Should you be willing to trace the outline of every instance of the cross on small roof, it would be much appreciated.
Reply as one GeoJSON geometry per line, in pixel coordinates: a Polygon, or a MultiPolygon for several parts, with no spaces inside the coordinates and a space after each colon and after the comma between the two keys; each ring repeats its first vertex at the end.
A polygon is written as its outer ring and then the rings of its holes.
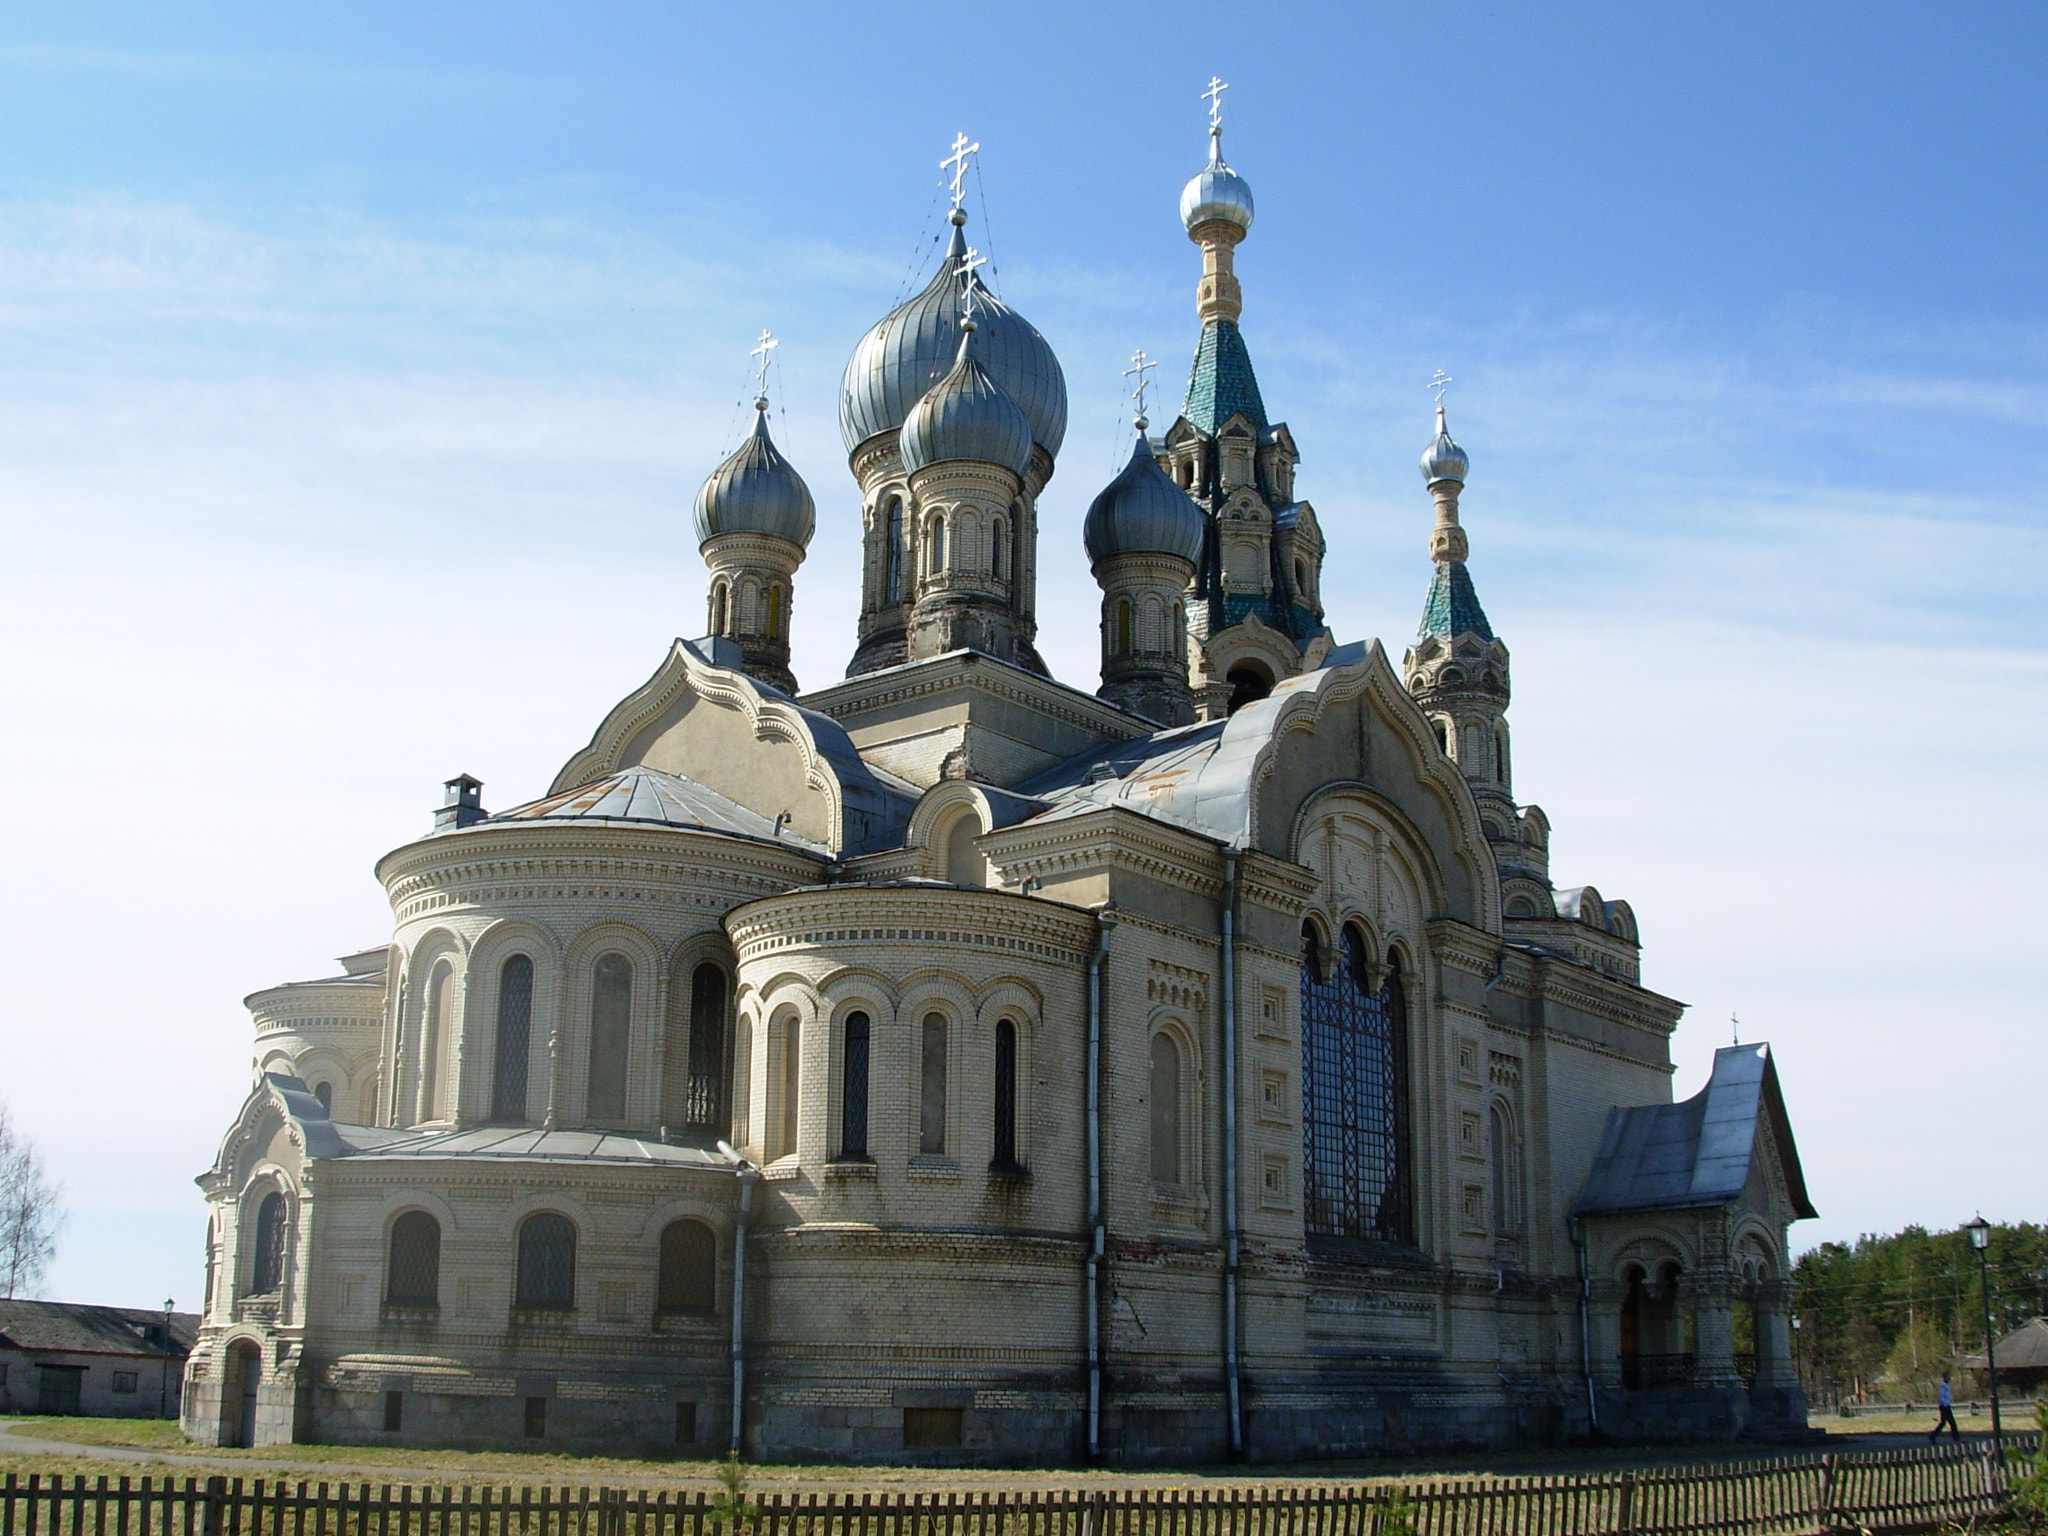
{"type": "Polygon", "coordinates": [[[1123,377],[1136,376],[1137,382],[1132,393],[1137,405],[1137,415],[1142,420],[1146,415],[1146,395],[1149,385],[1147,373],[1159,365],[1151,359],[1141,347],[1132,354],[1132,366],[1123,370],[1123,377]]]}
{"type": "Polygon", "coordinates": [[[1454,380],[1439,367],[1426,387],[1434,391],[1435,402],[1440,408],[1446,390],[1454,380]]]}
{"type": "Polygon", "coordinates": [[[758,359],[756,397],[766,398],[766,383],[772,352],[780,344],[765,327],[756,346],[750,350],[749,355],[758,359]]]}
{"type": "Polygon", "coordinates": [[[1201,95],[1210,103],[1210,126],[1212,133],[1220,131],[1222,93],[1228,89],[1228,85],[1216,76],[1212,76],[1209,86],[1201,95]]]}
{"type": "Polygon", "coordinates": [[[958,212],[964,199],[964,178],[973,159],[980,147],[978,141],[970,143],[964,133],[956,133],[951,155],[940,162],[940,168],[951,170],[950,192],[953,211],[958,212]]]}

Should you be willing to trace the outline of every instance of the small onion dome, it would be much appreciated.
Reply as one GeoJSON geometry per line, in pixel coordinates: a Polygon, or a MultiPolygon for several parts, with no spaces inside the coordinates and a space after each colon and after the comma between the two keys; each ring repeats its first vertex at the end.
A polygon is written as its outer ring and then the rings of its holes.
{"type": "Polygon", "coordinates": [[[967,462],[1000,466],[1021,478],[1030,460],[1033,442],[1031,427],[1022,410],[984,371],[973,355],[974,323],[962,321],[959,352],[952,369],[913,406],[904,421],[899,439],[901,457],[907,473],[940,463],[967,462]]]}
{"type": "Polygon", "coordinates": [[[707,479],[695,500],[694,517],[700,545],[721,534],[741,533],[774,536],[806,548],[815,530],[815,503],[803,479],[774,446],[768,430],[766,398],[756,399],[757,418],[751,435],[707,479]]]}
{"type": "Polygon", "coordinates": [[[1180,200],[1180,215],[1185,228],[1191,232],[1201,224],[1220,220],[1234,224],[1242,231],[1248,231],[1253,221],[1254,203],[1248,183],[1223,161],[1220,146],[1220,134],[1212,134],[1210,160],[1207,166],[1186,184],[1180,200]]]}
{"type": "Polygon", "coordinates": [[[1446,480],[1464,483],[1470,463],[1466,454],[1448,434],[1443,408],[1440,404],[1437,408],[1437,433],[1435,439],[1421,457],[1420,468],[1426,483],[1446,480]]]}
{"type": "MultiPolygon", "coordinates": [[[[963,216],[958,216],[944,261],[926,287],[873,325],[852,352],[843,373],[840,403],[842,436],[849,454],[873,437],[902,427],[911,409],[948,369],[955,354],[961,288],[960,263],[967,252],[963,216]]],[[[1061,367],[1047,342],[1026,319],[989,292],[976,272],[969,278],[982,331],[975,347],[985,369],[1026,416],[1035,442],[1056,459],[1067,425],[1067,396],[1061,367]]]]}
{"type": "Polygon", "coordinates": [[[1207,522],[1198,505],[1161,469],[1145,435],[1145,421],[1138,420],[1138,437],[1129,463],[1092,503],[1084,519],[1083,542],[1092,566],[1120,554],[1153,553],[1177,556],[1194,565],[1200,560],[1207,522]]]}

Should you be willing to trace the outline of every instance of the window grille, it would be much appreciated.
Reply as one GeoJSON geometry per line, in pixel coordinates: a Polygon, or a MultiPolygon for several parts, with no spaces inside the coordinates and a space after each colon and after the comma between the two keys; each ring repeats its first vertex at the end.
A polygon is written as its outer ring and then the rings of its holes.
{"type": "Polygon", "coordinates": [[[424,1211],[409,1211],[398,1217],[391,1228],[386,1297],[388,1303],[403,1306],[438,1306],[438,1279],[440,1235],[438,1220],[424,1211]]]}
{"type": "Polygon", "coordinates": [[[860,1159],[868,1156],[868,1118],[870,1031],[870,1018],[865,1012],[853,1012],[845,1021],[841,1143],[841,1158],[860,1159]]]}
{"type": "Polygon", "coordinates": [[[709,1225],[696,1219],[683,1219],[667,1224],[660,1238],[657,1311],[664,1315],[687,1315],[708,1316],[716,1314],[716,1238],[709,1225]]]}
{"type": "Polygon", "coordinates": [[[1384,986],[1369,993],[1362,975],[1368,962],[1361,936],[1347,929],[1342,957],[1324,981],[1312,933],[1308,940],[1301,982],[1304,1061],[1304,1143],[1303,1194],[1309,1236],[1392,1242],[1411,1242],[1406,1081],[1405,1001],[1397,968],[1390,963],[1384,986]]]}
{"type": "Polygon", "coordinates": [[[286,1203],[281,1193],[273,1191],[264,1196],[258,1207],[249,1295],[274,1294],[280,1287],[284,1269],[286,1203]]]}
{"type": "Polygon", "coordinates": [[[576,1231],[570,1220],[556,1213],[540,1213],[525,1219],[519,1234],[517,1286],[518,1307],[529,1309],[566,1310],[574,1307],[576,1231]]]}
{"type": "Polygon", "coordinates": [[[501,969],[498,1008],[493,1117],[502,1121],[523,1122],[527,1116],[531,1013],[534,974],[532,960],[522,954],[508,958],[501,969]]]}

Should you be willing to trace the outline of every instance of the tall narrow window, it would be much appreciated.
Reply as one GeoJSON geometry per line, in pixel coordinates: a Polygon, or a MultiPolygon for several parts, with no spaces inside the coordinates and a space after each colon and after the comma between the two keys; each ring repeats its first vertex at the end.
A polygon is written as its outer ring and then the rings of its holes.
{"type": "Polygon", "coordinates": [[[710,1226],[699,1220],[687,1218],[668,1223],[660,1237],[657,1295],[657,1312],[662,1315],[709,1316],[716,1314],[716,1238],[710,1226]]]}
{"type": "Polygon", "coordinates": [[[1000,1175],[1015,1175],[1022,1172],[1018,1156],[1017,1129],[1017,1046],[1016,1025],[1005,1018],[997,1024],[995,1044],[995,1082],[991,1171],[1000,1175]]]}
{"type": "Polygon", "coordinates": [[[726,974],[721,966],[709,962],[696,966],[692,979],[688,1070],[684,1122],[690,1130],[722,1132],[726,1127],[725,1054],[727,1003],[726,974]]]}
{"type": "Polygon", "coordinates": [[[800,1020],[792,1017],[785,1022],[782,1032],[780,1103],[781,1119],[777,1156],[794,1155],[798,1149],[801,1034],[800,1020]]]}
{"type": "Polygon", "coordinates": [[[898,498],[890,498],[886,521],[886,600],[893,604],[902,601],[901,562],[903,539],[902,501],[898,498]]]}
{"type": "Polygon", "coordinates": [[[1133,648],[1133,620],[1132,607],[1128,600],[1119,600],[1116,612],[1116,629],[1115,652],[1120,655],[1129,654],[1133,648]]]}
{"type": "Polygon", "coordinates": [[[715,636],[724,636],[727,632],[727,606],[728,598],[726,585],[722,582],[714,585],[711,596],[710,613],[710,633],[715,636]]]}
{"type": "Polygon", "coordinates": [[[946,841],[948,882],[956,885],[980,887],[986,884],[986,862],[976,844],[983,832],[978,817],[970,813],[961,816],[950,829],[946,841]]]}
{"type": "Polygon", "coordinates": [[[868,1108],[870,1052],[870,1018],[865,1012],[856,1011],[847,1016],[844,1027],[844,1044],[840,1156],[845,1159],[861,1160],[868,1158],[868,1108]]]}
{"type": "Polygon", "coordinates": [[[439,1222],[425,1211],[407,1211],[396,1219],[391,1228],[387,1269],[386,1302],[399,1306],[429,1307],[438,1306],[438,1278],[441,1238],[439,1222]]]}
{"type": "Polygon", "coordinates": [[[587,1114],[592,1121],[614,1123],[625,1119],[627,1069],[633,977],[632,963],[622,954],[608,953],[598,959],[593,971],[587,1114]]]}
{"type": "Polygon", "coordinates": [[[249,1295],[274,1294],[280,1287],[283,1275],[286,1241],[286,1201],[281,1193],[274,1190],[264,1195],[257,1209],[249,1295]]]}
{"type": "Polygon", "coordinates": [[[324,1110],[328,1112],[331,1118],[333,1103],[333,1087],[331,1083],[323,1081],[314,1085],[313,1094],[324,1110]]]}
{"type": "Polygon", "coordinates": [[[934,518],[931,528],[929,573],[933,576],[939,575],[945,567],[946,551],[946,524],[944,516],[934,518]]]}
{"type": "Polygon", "coordinates": [[[1160,1031],[1151,1040],[1149,1094],[1150,1099],[1151,1175],[1156,1184],[1178,1186],[1182,1181],[1181,1150],[1181,1056],[1177,1045],[1170,1035],[1160,1031]]]}
{"type": "Polygon", "coordinates": [[[732,1141],[735,1146],[746,1146],[752,1138],[751,1112],[752,1094],[751,1060],[754,1034],[752,1022],[743,1016],[736,1022],[734,1048],[732,1126],[732,1141]]]}
{"type": "Polygon", "coordinates": [[[940,1155],[946,1151],[948,1064],[947,1021],[943,1015],[935,1012],[926,1015],[922,1024],[920,1096],[920,1153],[940,1155]]]}
{"type": "Polygon", "coordinates": [[[1514,1236],[1519,1232],[1518,1209],[1518,1171],[1510,1119],[1504,1105],[1497,1101],[1489,1109],[1489,1154],[1493,1199],[1492,1224],[1495,1237],[1514,1236]]]}
{"type": "Polygon", "coordinates": [[[772,640],[780,637],[782,626],[782,589],[777,585],[771,585],[767,591],[767,603],[766,636],[772,640]]]}
{"type": "Polygon", "coordinates": [[[498,1121],[524,1122],[527,1112],[531,1013],[534,971],[530,957],[515,954],[504,962],[500,975],[496,1040],[496,1059],[492,1115],[498,1121]]]}
{"type": "Polygon", "coordinates": [[[1412,1242],[1407,1111],[1405,993],[1392,955],[1381,987],[1369,990],[1370,957],[1359,929],[1346,928],[1341,953],[1325,980],[1310,930],[1306,940],[1300,987],[1303,1029],[1304,1195],[1307,1234],[1312,1238],[1412,1242]]]}
{"type": "Polygon", "coordinates": [[[566,1217],[546,1211],[528,1217],[519,1228],[516,1290],[517,1304],[521,1309],[568,1310],[575,1305],[576,1229],[566,1217]]]}
{"type": "Polygon", "coordinates": [[[999,518],[993,522],[991,541],[992,575],[998,582],[1007,579],[1007,528],[1005,522],[999,518]]]}
{"type": "Polygon", "coordinates": [[[452,967],[444,961],[435,967],[430,976],[426,993],[422,1023],[419,1090],[416,1115],[422,1120],[440,1119],[442,1111],[441,1097],[445,1092],[444,1056],[448,1054],[446,1037],[450,1029],[449,1006],[452,989],[452,967]]]}

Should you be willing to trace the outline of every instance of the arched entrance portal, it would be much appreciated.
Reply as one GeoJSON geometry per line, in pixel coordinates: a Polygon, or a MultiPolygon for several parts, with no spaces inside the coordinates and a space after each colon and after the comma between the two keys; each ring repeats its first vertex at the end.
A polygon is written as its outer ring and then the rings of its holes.
{"type": "Polygon", "coordinates": [[[257,1401],[261,1375],[261,1352],[255,1343],[244,1340],[233,1344],[229,1349],[222,1404],[226,1444],[237,1448],[249,1448],[255,1445],[257,1401]]]}

